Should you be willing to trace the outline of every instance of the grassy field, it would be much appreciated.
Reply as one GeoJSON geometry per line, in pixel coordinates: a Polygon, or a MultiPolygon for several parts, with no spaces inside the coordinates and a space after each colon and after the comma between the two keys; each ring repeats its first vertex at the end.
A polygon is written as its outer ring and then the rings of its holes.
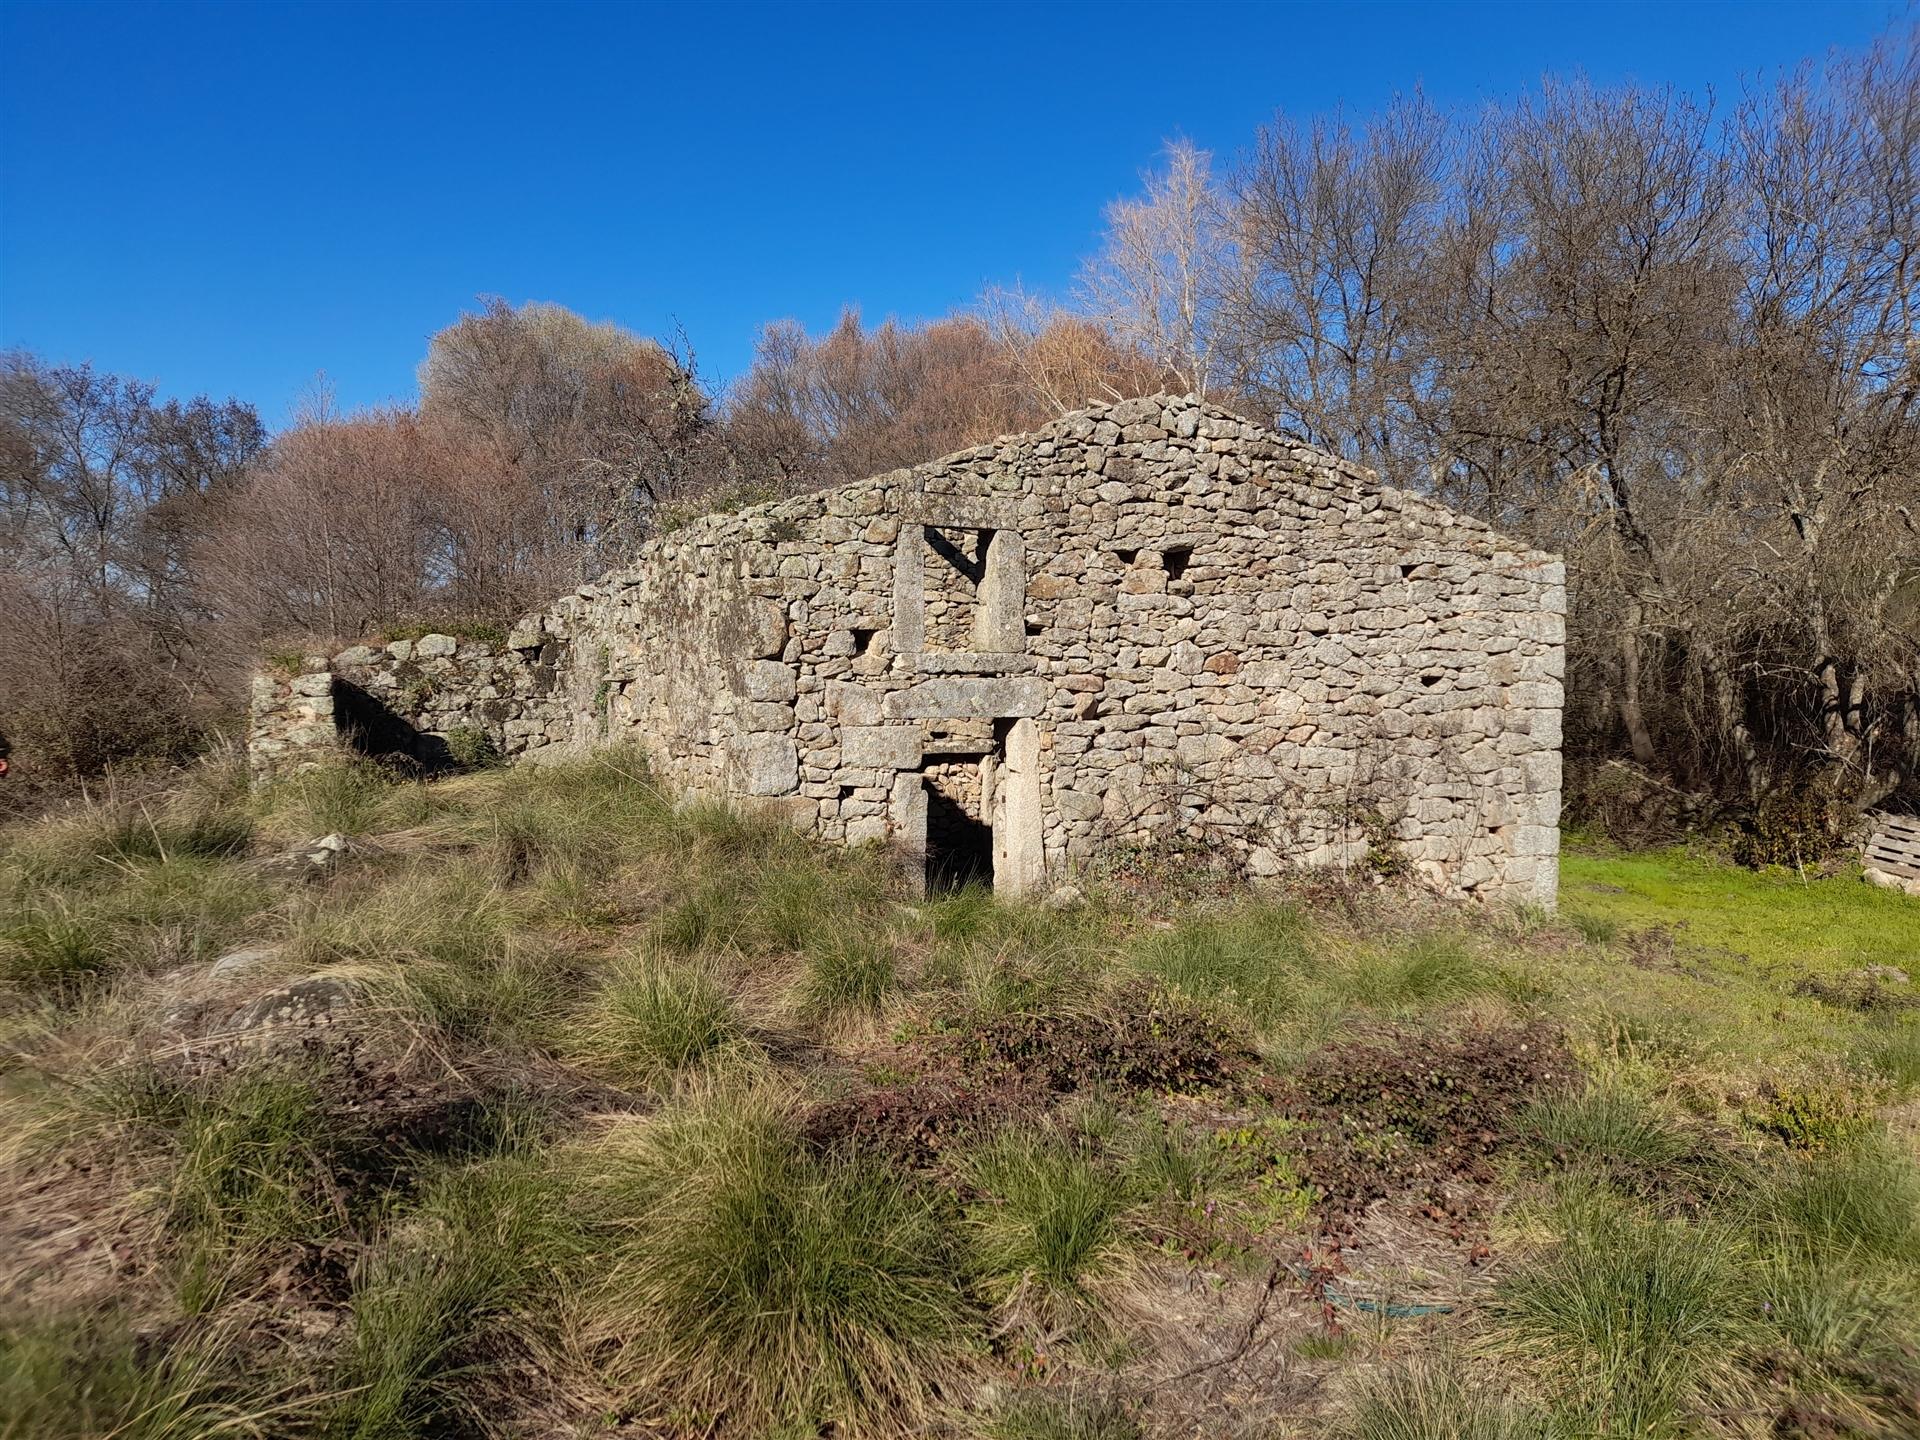
{"type": "Polygon", "coordinates": [[[833,852],[717,809],[675,806],[632,754],[417,786],[343,767],[254,792],[216,766],[0,838],[0,1437],[943,1436],[1033,1440],[1279,1437],[1904,1436],[1920,1433],[1920,998],[1888,971],[1920,956],[1920,905],[1846,876],[1752,875],[1688,854],[1569,854],[1558,919],[1320,886],[1248,896],[1142,856],[1069,908],[905,895],[885,854],[833,852]]]}
{"type": "Polygon", "coordinates": [[[1920,958],[1920,903],[1907,896],[1856,881],[1811,878],[1787,869],[1753,872],[1681,850],[1615,856],[1582,849],[1569,852],[1562,864],[1562,913],[1585,933],[1601,936],[1657,927],[1669,930],[1690,948],[1726,952],[1766,965],[1798,966],[1831,971],[1880,964],[1911,966],[1920,958]]]}

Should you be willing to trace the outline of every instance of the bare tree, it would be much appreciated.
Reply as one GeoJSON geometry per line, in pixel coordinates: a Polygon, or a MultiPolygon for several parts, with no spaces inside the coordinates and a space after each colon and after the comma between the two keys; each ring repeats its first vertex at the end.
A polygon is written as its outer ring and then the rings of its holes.
{"type": "Polygon", "coordinates": [[[1396,104],[1357,133],[1344,122],[1324,120],[1307,127],[1281,118],[1260,133],[1251,156],[1232,179],[1232,221],[1237,261],[1220,316],[1219,348],[1233,386],[1287,429],[1402,480],[1419,461],[1405,434],[1423,391],[1419,314],[1445,200],[1454,143],[1450,128],[1418,97],[1396,104]]]}
{"type": "Polygon", "coordinates": [[[1183,222],[1202,173],[1188,154],[1115,214],[1126,219],[1101,262],[1127,283],[1105,310],[1144,345],[1206,357],[1226,395],[1288,428],[1569,556],[1569,745],[1577,756],[1627,755],[1687,790],[1752,805],[1779,786],[1808,787],[1851,806],[1920,798],[1920,647],[1913,618],[1920,581],[1920,379],[1914,354],[1920,67],[1910,26],[1861,55],[1780,79],[1727,111],[1675,92],[1562,83],[1470,116],[1442,116],[1416,97],[1363,124],[1275,122],[1220,187],[1228,198],[1213,232],[1183,222]],[[1181,308],[1175,282],[1189,253],[1227,257],[1217,303],[1181,308]]]}
{"type": "Polygon", "coordinates": [[[152,386],[79,367],[54,366],[18,351],[0,358],[0,622],[9,640],[0,657],[0,697],[28,774],[85,774],[120,756],[169,753],[188,743],[219,707],[201,636],[210,618],[191,559],[194,536],[260,452],[266,437],[252,408],[234,401],[154,404],[152,386]]]}
{"type": "Polygon", "coordinates": [[[434,337],[420,371],[422,421],[447,433],[447,443],[481,464],[495,484],[511,488],[525,518],[545,525],[548,534],[508,568],[544,567],[549,584],[573,583],[618,561],[645,537],[657,509],[724,481],[726,465],[719,429],[687,358],[611,324],[593,324],[560,306],[535,302],[517,307],[492,299],[434,337]]]}
{"type": "Polygon", "coordinates": [[[936,457],[995,436],[1033,427],[1061,411],[1064,396],[1079,388],[1095,394],[1135,385],[1150,390],[1151,368],[1081,318],[1049,313],[1032,329],[1004,303],[982,315],[960,314],[911,328],[892,319],[870,330],[851,309],[827,335],[815,340],[790,321],[763,330],[755,363],[728,399],[727,416],[740,474],[785,492],[857,478],[936,457]]]}
{"type": "Polygon", "coordinates": [[[1114,336],[1175,376],[1182,389],[1203,396],[1216,384],[1218,316],[1229,283],[1231,252],[1225,202],[1212,179],[1210,154],[1181,139],[1165,146],[1163,168],[1147,174],[1142,195],[1109,205],[1104,247],[1086,268],[1083,283],[1089,307],[1114,336]]]}

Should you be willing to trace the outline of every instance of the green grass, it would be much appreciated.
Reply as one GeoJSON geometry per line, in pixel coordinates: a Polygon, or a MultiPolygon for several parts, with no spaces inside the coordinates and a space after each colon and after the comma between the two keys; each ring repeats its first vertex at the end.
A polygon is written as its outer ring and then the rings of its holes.
{"type": "Polygon", "coordinates": [[[1082,993],[1096,982],[1100,958],[1111,952],[1113,918],[1093,904],[1059,909],[1029,902],[1000,899],[978,886],[935,897],[921,905],[920,917],[931,947],[922,982],[938,995],[942,1009],[957,1010],[962,1017],[980,1018],[1053,1008],[1070,993],[1082,993]]]}
{"type": "Polygon", "coordinates": [[[1476,996],[1501,993],[1515,988],[1514,982],[1462,937],[1444,933],[1415,934],[1382,948],[1363,950],[1334,981],[1336,993],[1378,1012],[1409,1017],[1476,996]]]}
{"type": "Polygon", "coordinates": [[[240,1336],[218,1329],[190,1332],[158,1348],[125,1313],[110,1312],[80,1316],[13,1315],[0,1322],[0,1436],[5,1440],[73,1440],[82,1436],[109,1440],[249,1440],[299,1431],[315,1409],[312,1402],[241,1384],[230,1363],[240,1336]]]}
{"type": "Polygon", "coordinates": [[[981,1197],[967,1212],[983,1290],[990,1302],[1016,1316],[1029,1315],[1046,1328],[1091,1321],[1122,1292],[1136,1264],[1136,1250],[1126,1223],[1139,1198],[1127,1174],[1097,1158],[1086,1146],[1059,1135],[1011,1131],[984,1147],[971,1161],[971,1180],[981,1197]]]}
{"type": "Polygon", "coordinates": [[[548,928],[539,902],[502,885],[486,863],[470,860],[414,860],[389,873],[384,884],[351,898],[323,894],[293,908],[290,953],[311,966],[337,968],[366,984],[374,1008],[396,1026],[423,1034],[443,1049],[484,1048],[521,1052],[551,1049],[568,1006],[577,968],[568,938],[548,928]]]}
{"type": "Polygon", "coordinates": [[[1117,1399],[1095,1393],[1083,1394],[1069,1389],[1061,1391],[1031,1391],[1014,1396],[988,1424],[984,1433],[988,1440],[1141,1440],[1145,1433],[1132,1408],[1117,1399]]]}
{"type": "Polygon", "coordinates": [[[1194,1134],[1183,1122],[1166,1123],[1156,1119],[1142,1126],[1131,1142],[1130,1157],[1140,1192],[1151,1197],[1165,1196],[1188,1206],[1203,1201],[1225,1168],[1219,1146],[1210,1136],[1194,1134]]]}
{"type": "Polygon", "coordinates": [[[434,796],[425,784],[396,783],[387,772],[369,762],[339,762],[275,780],[257,793],[254,802],[266,831],[293,846],[328,834],[363,835],[378,830],[396,830],[423,823],[433,812],[434,796]]]}
{"type": "Polygon", "coordinates": [[[98,910],[90,912],[69,896],[56,892],[24,899],[13,908],[0,932],[0,984],[24,993],[67,998],[116,967],[117,938],[98,910]]]}
{"type": "Polygon", "coordinates": [[[1388,1017],[1415,1016],[1481,995],[1511,992],[1523,987],[1464,937],[1438,930],[1353,938],[1335,945],[1310,914],[1295,905],[1252,900],[1225,910],[1204,910],[1162,929],[1148,929],[1135,938],[1130,951],[1136,964],[1182,995],[1243,1014],[1257,1030],[1307,1046],[1319,1041],[1356,1010],[1388,1017]]]}
{"type": "Polygon", "coordinates": [[[899,985],[895,942],[889,934],[846,922],[837,922],[805,942],[805,976],[803,984],[803,1009],[808,1015],[822,1019],[844,1014],[873,1014],[899,985]]]}
{"type": "Polygon", "coordinates": [[[1871,964],[1913,964],[1920,951],[1920,903],[1909,897],[1864,883],[1856,874],[1805,880],[1790,870],[1749,871],[1677,849],[1647,854],[1609,855],[1570,850],[1561,861],[1561,911],[1569,922],[1583,929],[1619,934],[1655,926],[1675,927],[1687,946],[1726,951],[1764,965],[1783,965],[1814,972],[1842,971],[1871,964]]]}
{"type": "Polygon", "coordinates": [[[1856,1056],[1865,1070],[1887,1083],[1898,1096],[1907,1096],[1920,1089],[1920,1022],[1911,1020],[1872,1026],[1861,1035],[1855,1049],[1856,1056]]]}
{"type": "Polygon", "coordinates": [[[1353,893],[1335,905],[1174,884],[1122,893],[1091,877],[1071,907],[1007,902],[978,889],[919,901],[883,852],[843,853],[718,806],[676,804],[631,751],[413,785],[355,765],[286,780],[249,797],[218,767],[0,835],[0,1174],[10,1211],[78,1225],[125,1260],[109,1274],[46,1242],[27,1247],[54,1279],[0,1328],[0,1434],[404,1436],[477,1433],[898,1434],[942,1428],[1015,1440],[1132,1440],[1156,1420],[1153,1384],[1172,1364],[1159,1288],[1299,1255],[1340,1184],[1285,1097],[1324,1047],[1543,1019],[1564,1027],[1578,1068],[1521,1110],[1491,1158],[1492,1279],[1464,1289],[1451,1319],[1285,1337],[1285,1351],[1326,1383],[1288,1400],[1282,1429],[1358,1440],[1682,1434],[1789,1429],[1794,1406],[1862,1434],[1899,1433],[1920,1350],[1920,1197],[1906,1109],[1920,1084],[1920,1024],[1890,983],[1869,1011],[1795,988],[1800,977],[1906,958],[1920,904],[1841,878],[1753,875],[1685,855],[1568,857],[1559,919],[1353,893]],[[1047,1034],[1061,1016],[1154,1024],[1134,998],[1163,986],[1249,1057],[1240,1081],[1169,1095],[1154,1080],[1056,1076],[982,1034],[1047,1034]],[[360,999],[336,1028],[229,1040],[221,1017],[305,969],[351,981],[360,999]],[[284,874],[255,862],[333,828],[365,837],[325,873],[284,874]],[[203,988],[204,964],[233,944],[276,944],[271,967],[203,988]],[[351,1324],[306,1337],[294,1320],[351,1312],[351,1324]]]}
{"type": "Polygon", "coordinates": [[[742,831],[736,818],[719,824],[710,813],[694,812],[687,817],[693,848],[715,863],[690,868],[682,897],[663,908],[655,928],[662,944],[678,953],[736,954],[755,958],[802,953],[826,937],[867,928],[877,935],[887,934],[896,889],[884,856],[824,850],[785,830],[742,831]]]}
{"type": "Polygon", "coordinates": [[[1580,1091],[1547,1097],[1532,1103],[1522,1121],[1548,1151],[1570,1162],[1599,1167],[1621,1167],[1650,1174],[1673,1169],[1695,1156],[1697,1143],[1677,1116],[1617,1081],[1601,1080],[1580,1091]]]}
{"type": "Polygon", "coordinates": [[[1682,1434],[1689,1410],[1733,1375],[1736,1355],[1756,1332],[1757,1297],[1750,1255],[1730,1228],[1650,1218],[1604,1200],[1586,1205],[1559,1241],[1516,1266],[1499,1283],[1489,1307],[1500,1342],[1552,1389],[1564,1415],[1591,1435],[1648,1437],[1682,1434]]]}
{"type": "Polygon", "coordinates": [[[437,1177],[387,1238],[363,1263],[353,1288],[354,1343],[342,1366],[327,1434],[345,1440],[391,1440],[445,1431],[455,1416],[470,1430],[481,1424],[493,1373],[555,1322],[555,1306],[584,1254],[583,1240],[555,1174],[534,1151],[509,1149],[506,1153],[437,1177]]]}
{"type": "Polygon", "coordinates": [[[1261,1026],[1289,1017],[1300,1004],[1308,982],[1302,977],[1316,962],[1311,927],[1305,913],[1290,905],[1242,904],[1226,914],[1203,914],[1163,931],[1148,931],[1136,940],[1132,954],[1141,967],[1184,995],[1236,1008],[1261,1026]]]}
{"type": "Polygon", "coordinates": [[[1830,1261],[1855,1256],[1920,1266],[1920,1167],[1882,1134],[1866,1134],[1847,1146],[1817,1155],[1780,1157],[1743,1193],[1742,1204],[1754,1224],[1780,1248],[1809,1251],[1830,1261]]]}
{"type": "Polygon", "coordinates": [[[273,898],[268,887],[230,859],[181,852],[165,858],[123,859],[103,864],[87,878],[53,881],[31,872],[0,870],[0,989],[73,1001],[94,993],[100,982],[125,973],[154,970],[211,959],[229,945],[247,937],[273,898]]]}
{"type": "Polygon", "coordinates": [[[715,970],[705,964],[640,957],[628,959],[608,974],[578,1022],[577,1052],[588,1066],[616,1083],[645,1087],[662,1086],[720,1059],[744,1053],[750,1042],[733,993],[715,970]]]}
{"type": "Polygon", "coordinates": [[[180,1086],[175,1115],[169,1116],[173,1162],[164,1200],[167,1227],[179,1240],[177,1263],[183,1305],[190,1311],[205,1311],[220,1303],[231,1284],[243,1283],[272,1247],[325,1240],[341,1221],[328,1204],[326,1165],[315,1146],[325,1144],[320,1089],[312,1076],[269,1069],[241,1074],[218,1083],[188,1082],[180,1086]]]}
{"type": "Polygon", "coordinates": [[[602,1282],[591,1301],[599,1333],[628,1337],[621,1367],[637,1390],[672,1394],[683,1411],[750,1427],[794,1422],[860,1427],[882,1416],[923,1414],[934,1386],[957,1373],[973,1319],[953,1279],[960,1262],[939,1196],[865,1161],[818,1158],[796,1144],[784,1107],[767,1092],[722,1087],[684,1098],[653,1119],[625,1124],[581,1152],[577,1161],[595,1225],[602,1282]]]}
{"type": "Polygon", "coordinates": [[[1547,1440],[1549,1432],[1543,1419],[1488,1388],[1484,1373],[1477,1384],[1465,1361],[1453,1356],[1405,1361],[1382,1370],[1363,1373],[1347,1398],[1334,1440],[1486,1440],[1547,1440]]]}
{"type": "Polygon", "coordinates": [[[253,825],[225,777],[211,771],[190,772],[179,789],[138,798],[109,798],[84,801],[33,826],[14,829],[0,848],[0,867],[37,885],[56,885],[98,879],[105,871],[137,862],[198,859],[228,859],[244,854],[252,841],[253,825]]]}

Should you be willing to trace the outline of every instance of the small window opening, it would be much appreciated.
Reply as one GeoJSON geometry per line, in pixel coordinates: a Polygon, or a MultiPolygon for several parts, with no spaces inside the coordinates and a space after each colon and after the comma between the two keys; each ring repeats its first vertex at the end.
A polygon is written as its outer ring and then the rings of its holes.
{"type": "Polygon", "coordinates": [[[1163,563],[1168,579],[1175,580],[1182,578],[1191,563],[1194,548],[1190,546],[1179,546],[1168,549],[1164,554],[1163,563]]]}
{"type": "Polygon", "coordinates": [[[963,652],[977,650],[976,631],[981,611],[982,591],[988,572],[989,558],[996,532],[989,529],[968,529],[925,526],[924,533],[928,559],[923,573],[924,593],[925,648],[930,651],[963,652]]]}
{"type": "Polygon", "coordinates": [[[1130,567],[1136,563],[1139,552],[1134,549],[1120,549],[1115,552],[1122,565],[1130,567]]]}
{"type": "Polygon", "coordinates": [[[868,654],[871,644],[877,633],[877,629],[854,627],[852,631],[855,658],[862,657],[868,654]]]}

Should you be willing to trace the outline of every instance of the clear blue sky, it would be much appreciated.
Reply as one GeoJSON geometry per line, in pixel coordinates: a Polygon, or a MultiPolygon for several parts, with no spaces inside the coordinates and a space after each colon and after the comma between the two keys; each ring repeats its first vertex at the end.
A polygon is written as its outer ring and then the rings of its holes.
{"type": "Polygon", "coordinates": [[[1828,0],[1828,4],[1090,4],[650,5],[0,3],[0,342],[147,378],[167,392],[250,398],[273,425],[322,371],[346,404],[410,398],[427,337],[483,294],[554,301],[649,334],[684,326],[708,375],[722,382],[746,366],[757,326],[784,316],[821,329],[851,302],[872,318],[939,315],[999,281],[1059,290],[1097,240],[1102,212],[1176,132],[1229,156],[1276,112],[1366,111],[1417,85],[1448,106],[1505,96],[1556,70],[1734,92],[1743,76],[1867,40],[1914,9],[1909,0],[1828,0]]]}

